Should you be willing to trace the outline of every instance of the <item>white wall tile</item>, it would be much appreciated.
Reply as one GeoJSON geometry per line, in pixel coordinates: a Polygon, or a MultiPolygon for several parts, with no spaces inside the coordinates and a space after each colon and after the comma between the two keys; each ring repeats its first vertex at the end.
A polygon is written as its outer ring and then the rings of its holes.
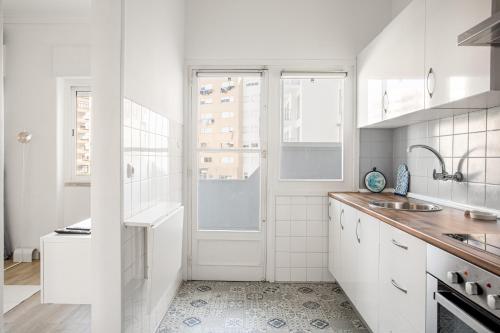
{"type": "Polygon", "coordinates": [[[276,236],[290,236],[290,222],[288,221],[276,221],[276,236]]]}
{"type": "Polygon", "coordinates": [[[307,236],[327,236],[323,228],[324,228],[324,222],[322,221],[308,221],[307,224],[307,236]]]}
{"type": "Polygon", "coordinates": [[[276,220],[290,220],[291,213],[291,207],[286,205],[278,205],[280,206],[276,206],[276,220]]]}
{"type": "Polygon", "coordinates": [[[468,133],[469,129],[469,117],[468,112],[464,114],[455,116],[454,119],[454,134],[457,134],[468,133]]]}
{"type": "Polygon", "coordinates": [[[307,269],[305,268],[290,268],[290,270],[291,276],[290,281],[294,282],[298,282],[307,281],[307,269]]]}
{"type": "Polygon", "coordinates": [[[500,129],[500,107],[496,107],[496,108],[489,109],[487,112],[487,129],[490,130],[496,130],[500,129]]]}
{"type": "Polygon", "coordinates": [[[494,185],[500,185],[500,158],[487,158],[486,161],[486,183],[494,185]]]}
{"type": "Polygon", "coordinates": [[[288,252],[277,251],[275,261],[276,259],[276,267],[281,267],[279,268],[287,267],[291,267],[290,264],[291,264],[290,257],[290,253],[288,252]]]}
{"type": "Polygon", "coordinates": [[[290,268],[276,268],[275,273],[275,277],[276,281],[284,282],[291,281],[290,278],[290,268]]]}
{"type": "Polygon", "coordinates": [[[306,210],[307,206],[303,205],[292,205],[291,207],[290,216],[291,220],[306,220],[307,215],[306,214],[306,210]]]}
{"type": "Polygon", "coordinates": [[[486,188],[486,207],[494,209],[500,210],[500,186],[498,185],[488,185],[487,183],[486,188]]]}
{"type": "Polygon", "coordinates": [[[298,268],[302,268],[307,267],[306,253],[291,253],[290,256],[290,267],[298,268]]]}
{"type": "Polygon", "coordinates": [[[307,241],[306,237],[290,237],[290,252],[306,252],[307,248],[307,241]]]}
{"type": "Polygon", "coordinates": [[[322,281],[323,279],[323,268],[307,268],[307,281],[316,282],[322,281]]]}
{"type": "Polygon", "coordinates": [[[278,237],[280,236],[276,237],[276,251],[286,251],[286,252],[290,251],[291,247],[290,246],[291,242],[291,238],[289,237],[278,237]]]}
{"type": "Polygon", "coordinates": [[[306,214],[307,220],[311,221],[312,220],[321,220],[324,218],[323,213],[325,209],[326,208],[322,205],[308,205],[306,209],[306,214]]]}
{"type": "Polygon", "coordinates": [[[482,111],[477,111],[469,113],[469,131],[470,133],[474,132],[478,132],[485,131],[486,129],[486,110],[480,110],[482,111]]]}
{"type": "Polygon", "coordinates": [[[307,222],[305,221],[292,221],[290,224],[290,235],[293,236],[302,236],[306,235],[307,229],[307,222]]]}
{"type": "Polygon", "coordinates": [[[308,253],[307,256],[307,267],[310,268],[320,268],[324,267],[323,258],[324,253],[308,253]]]}

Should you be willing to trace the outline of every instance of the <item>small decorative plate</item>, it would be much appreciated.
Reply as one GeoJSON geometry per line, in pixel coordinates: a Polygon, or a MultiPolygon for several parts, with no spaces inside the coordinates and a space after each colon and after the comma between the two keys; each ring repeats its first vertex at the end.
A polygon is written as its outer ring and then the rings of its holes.
{"type": "Polygon", "coordinates": [[[386,185],[386,179],[384,175],[374,167],[372,170],[365,175],[365,182],[366,188],[370,191],[374,193],[379,193],[381,192],[385,189],[386,185]]]}

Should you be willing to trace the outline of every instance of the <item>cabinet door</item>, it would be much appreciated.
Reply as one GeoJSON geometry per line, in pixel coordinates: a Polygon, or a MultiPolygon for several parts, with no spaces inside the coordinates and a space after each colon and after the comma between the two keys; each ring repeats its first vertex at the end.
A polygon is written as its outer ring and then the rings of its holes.
{"type": "Polygon", "coordinates": [[[383,119],[382,115],[383,109],[382,104],[382,100],[384,88],[384,77],[382,69],[382,65],[384,61],[383,54],[382,35],[379,35],[359,54],[357,60],[358,82],[358,99],[357,103],[358,123],[358,127],[362,127],[379,122],[383,119]]]}
{"type": "Polygon", "coordinates": [[[357,211],[349,206],[345,205],[342,205],[344,212],[341,225],[341,247],[340,251],[341,255],[341,261],[342,271],[340,275],[341,279],[340,283],[347,295],[356,306],[357,302],[356,288],[357,282],[357,274],[358,244],[356,236],[357,211]]]}
{"type": "Polygon", "coordinates": [[[491,15],[491,0],[426,0],[425,72],[426,78],[426,98],[425,102],[426,108],[435,107],[490,90],[490,47],[457,46],[457,36],[487,18],[491,15]]]}
{"type": "Polygon", "coordinates": [[[359,211],[358,216],[356,234],[359,247],[357,262],[357,275],[356,284],[357,306],[360,313],[373,332],[377,332],[378,328],[378,306],[379,295],[378,286],[379,264],[379,221],[359,211]]]}
{"type": "Polygon", "coordinates": [[[342,270],[342,264],[341,257],[342,259],[341,244],[341,223],[343,223],[344,215],[345,213],[343,205],[339,201],[334,201],[334,206],[335,212],[334,214],[335,220],[333,224],[333,267],[332,274],[337,280],[340,275],[342,270]]]}
{"type": "Polygon", "coordinates": [[[413,0],[387,27],[383,32],[387,46],[385,47],[386,63],[384,71],[386,75],[385,78],[385,88],[383,102],[384,118],[391,118],[416,111],[424,109],[425,92],[424,78],[424,74],[422,70],[425,66],[424,62],[425,52],[425,0],[413,0]]]}
{"type": "Polygon", "coordinates": [[[334,263],[334,257],[335,253],[334,249],[335,241],[334,228],[334,224],[337,223],[336,218],[336,202],[333,198],[329,198],[328,217],[328,269],[335,278],[334,263]]]}

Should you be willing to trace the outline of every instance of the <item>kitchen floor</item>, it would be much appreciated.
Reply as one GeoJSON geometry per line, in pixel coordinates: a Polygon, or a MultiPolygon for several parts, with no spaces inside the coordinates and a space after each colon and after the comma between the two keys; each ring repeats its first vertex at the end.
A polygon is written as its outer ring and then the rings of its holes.
{"type": "Polygon", "coordinates": [[[159,328],[157,333],[176,332],[218,333],[263,332],[285,332],[289,333],[310,332],[368,332],[365,328],[341,289],[334,283],[289,283],[243,282],[189,281],[183,284],[171,305],[159,328]]]}

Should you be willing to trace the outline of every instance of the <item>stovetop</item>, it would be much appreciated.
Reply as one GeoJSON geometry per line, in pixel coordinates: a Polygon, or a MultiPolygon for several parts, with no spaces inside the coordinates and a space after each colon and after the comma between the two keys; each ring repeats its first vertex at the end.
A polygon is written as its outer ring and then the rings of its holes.
{"type": "Polygon", "coordinates": [[[500,256],[500,234],[444,234],[462,243],[472,247],[495,255],[500,256]]]}

